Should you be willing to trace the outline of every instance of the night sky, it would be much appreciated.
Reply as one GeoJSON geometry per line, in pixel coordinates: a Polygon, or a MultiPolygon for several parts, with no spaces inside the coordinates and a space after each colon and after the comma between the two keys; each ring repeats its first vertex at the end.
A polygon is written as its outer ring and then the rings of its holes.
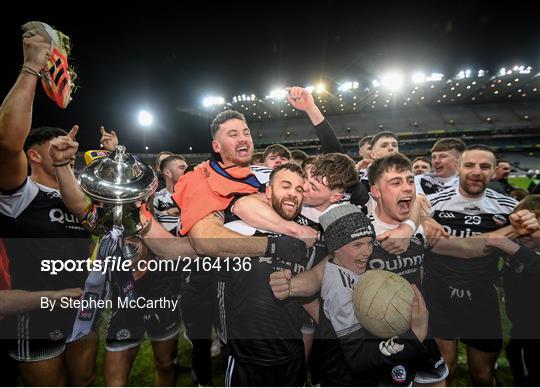
{"type": "MultiPolygon", "coordinates": [[[[233,95],[254,93],[261,99],[277,86],[314,84],[321,79],[330,86],[346,79],[374,78],[389,70],[397,69],[407,74],[420,70],[426,73],[439,72],[449,75],[467,67],[489,69],[493,75],[500,67],[520,64],[533,66],[535,73],[540,69],[540,26],[530,5],[509,2],[507,6],[472,5],[464,1],[420,3],[394,6],[389,1],[375,7],[366,2],[328,2],[320,3],[264,2],[248,5],[201,3],[184,3],[183,7],[148,2],[144,5],[123,4],[123,10],[111,11],[106,3],[76,4],[77,11],[43,11],[46,6],[54,4],[69,7],[70,2],[40,3],[41,10],[2,12],[0,26],[3,38],[0,85],[2,96],[6,94],[15,80],[22,61],[21,26],[25,21],[38,20],[46,22],[70,36],[73,46],[72,54],[81,87],[66,110],[62,111],[39,89],[36,96],[33,126],[52,125],[69,129],[74,124],[80,124],[79,139],[82,149],[97,148],[99,125],[115,130],[131,152],[143,152],[146,145],[153,154],[165,149],[183,153],[192,145],[194,152],[208,152],[210,139],[208,121],[202,106],[202,98],[210,94],[231,99],[233,95]],[[136,122],[136,114],[142,108],[152,111],[156,122],[153,128],[142,129],[136,122]]],[[[25,4],[27,10],[36,8],[25,4]]]]}

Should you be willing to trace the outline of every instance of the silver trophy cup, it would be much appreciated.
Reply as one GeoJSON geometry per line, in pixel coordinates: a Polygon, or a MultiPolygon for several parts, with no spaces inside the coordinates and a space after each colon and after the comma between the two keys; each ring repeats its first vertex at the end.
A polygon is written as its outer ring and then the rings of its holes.
{"type": "Polygon", "coordinates": [[[120,145],[108,156],[95,160],[83,170],[79,178],[81,189],[92,199],[94,207],[86,220],[94,234],[105,234],[115,226],[122,226],[126,237],[136,235],[142,228],[139,215],[139,206],[143,200],[151,204],[150,198],[154,194],[158,183],[156,174],[148,164],[139,161],[130,154],[126,153],[126,148],[120,145]]]}

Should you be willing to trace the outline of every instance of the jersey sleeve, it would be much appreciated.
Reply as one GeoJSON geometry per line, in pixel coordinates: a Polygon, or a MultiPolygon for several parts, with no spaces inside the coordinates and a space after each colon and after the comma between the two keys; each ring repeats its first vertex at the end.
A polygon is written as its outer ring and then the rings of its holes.
{"type": "Polygon", "coordinates": [[[15,192],[7,194],[0,192],[0,212],[6,216],[14,218],[18,217],[29,205],[39,192],[39,188],[34,182],[27,178],[24,184],[18,189],[15,192]]]}
{"type": "Polygon", "coordinates": [[[421,184],[422,178],[422,174],[418,175],[417,175],[414,177],[416,190],[416,194],[421,194],[425,195],[424,191],[421,184]]]}
{"type": "MultiPolygon", "coordinates": [[[[352,301],[352,289],[345,288],[335,282],[336,284],[321,288],[321,296],[324,302],[323,305],[323,311],[331,323],[334,330],[338,338],[362,328],[355,316],[352,301]]],[[[327,272],[323,281],[334,283],[334,279],[329,279],[329,274],[327,272]]],[[[336,275],[334,273],[330,275],[336,275]]]]}
{"type": "Polygon", "coordinates": [[[331,152],[345,153],[344,149],[342,145],[338,139],[333,128],[326,119],[314,127],[320,142],[321,146],[321,153],[333,153],[331,152]]]}

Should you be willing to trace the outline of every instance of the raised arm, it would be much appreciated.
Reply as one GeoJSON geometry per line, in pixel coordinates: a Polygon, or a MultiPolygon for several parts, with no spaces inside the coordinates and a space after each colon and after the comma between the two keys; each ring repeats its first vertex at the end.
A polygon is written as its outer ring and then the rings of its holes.
{"type": "Polygon", "coordinates": [[[50,55],[50,45],[43,37],[36,35],[31,37],[23,39],[23,49],[24,57],[23,68],[16,81],[0,107],[0,189],[7,190],[14,190],[23,183],[27,176],[27,161],[23,149],[24,142],[30,130],[32,121],[32,108],[39,71],[45,66],[50,55]]]}
{"type": "Polygon", "coordinates": [[[315,103],[312,95],[307,89],[295,86],[287,88],[288,93],[287,98],[289,102],[294,108],[305,112],[308,116],[315,129],[321,145],[321,153],[329,153],[334,152],[345,153],[344,149],[337,137],[331,125],[324,117],[315,103]]]}
{"type": "Polygon", "coordinates": [[[75,155],[78,149],[78,143],[74,140],[79,127],[76,124],[67,135],[57,137],[51,140],[49,148],[49,154],[51,157],[56,174],[62,199],[68,209],[81,220],[83,220],[91,207],[91,202],[85,195],[81,189],[79,184],[73,173],[72,164],[75,158],[75,155]]]}

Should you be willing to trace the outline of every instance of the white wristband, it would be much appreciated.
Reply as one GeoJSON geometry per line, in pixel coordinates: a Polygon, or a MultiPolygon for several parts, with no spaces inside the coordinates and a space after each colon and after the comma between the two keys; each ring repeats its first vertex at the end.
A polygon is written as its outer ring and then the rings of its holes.
{"type": "Polygon", "coordinates": [[[402,222],[401,223],[401,224],[405,224],[411,227],[414,233],[416,231],[417,227],[415,223],[410,219],[408,219],[402,222]]]}

